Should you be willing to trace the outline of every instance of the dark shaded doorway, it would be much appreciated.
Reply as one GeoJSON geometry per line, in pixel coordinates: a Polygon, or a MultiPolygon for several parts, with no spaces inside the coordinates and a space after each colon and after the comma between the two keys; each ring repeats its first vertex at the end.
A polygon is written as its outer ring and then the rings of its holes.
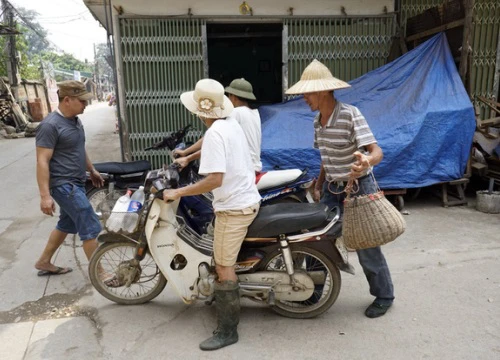
{"type": "Polygon", "coordinates": [[[230,23],[220,23],[212,24],[208,23],[207,29],[209,77],[221,82],[224,86],[228,86],[231,81],[236,78],[244,78],[252,84],[257,99],[255,106],[273,103],[282,102],[282,24],[254,23],[250,24],[230,23]]]}

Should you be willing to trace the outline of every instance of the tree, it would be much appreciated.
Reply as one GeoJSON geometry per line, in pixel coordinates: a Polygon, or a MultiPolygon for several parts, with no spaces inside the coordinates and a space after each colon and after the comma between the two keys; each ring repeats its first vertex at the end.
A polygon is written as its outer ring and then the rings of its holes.
{"type": "Polygon", "coordinates": [[[48,40],[48,31],[44,29],[42,25],[38,23],[36,19],[39,15],[38,12],[20,7],[17,9],[23,18],[23,22],[26,20],[30,24],[24,24],[22,27],[23,36],[26,40],[27,44],[26,53],[31,57],[37,55],[43,51],[52,51],[54,48],[48,40]]]}
{"type": "Polygon", "coordinates": [[[96,56],[94,61],[98,63],[97,64],[99,69],[99,75],[104,75],[108,78],[110,82],[113,82],[114,77],[113,74],[113,60],[109,49],[106,43],[101,43],[96,45],[96,56]]]}
{"type": "Polygon", "coordinates": [[[88,72],[93,73],[93,65],[76,59],[73,55],[64,52],[60,54],[53,52],[44,51],[41,54],[42,59],[53,63],[54,67],[59,69],[71,71],[75,70],[80,71],[88,72]]]}
{"type": "MultiPolygon", "coordinates": [[[[51,50],[53,48],[47,39],[48,32],[36,21],[36,17],[40,15],[36,11],[19,8],[18,10],[23,19],[22,24],[18,22],[15,29],[21,34],[16,35],[16,49],[20,56],[18,65],[21,78],[31,80],[38,80],[42,78],[40,70],[40,59],[39,55],[41,51],[51,50]]],[[[7,63],[9,56],[7,52],[9,36],[0,36],[0,48],[4,50],[0,55],[1,60],[0,67],[0,76],[7,76],[7,63]]]]}
{"type": "MultiPolygon", "coordinates": [[[[20,56],[18,64],[21,78],[32,80],[38,80],[42,78],[40,70],[40,61],[37,62],[38,56],[34,57],[29,55],[28,51],[29,45],[27,40],[23,35],[25,28],[17,23],[16,29],[23,34],[19,35],[16,35],[16,49],[20,56]]],[[[9,59],[9,56],[7,51],[9,38],[8,36],[2,36],[0,39],[0,48],[4,50],[0,54],[0,76],[7,76],[7,63],[9,59]]]]}

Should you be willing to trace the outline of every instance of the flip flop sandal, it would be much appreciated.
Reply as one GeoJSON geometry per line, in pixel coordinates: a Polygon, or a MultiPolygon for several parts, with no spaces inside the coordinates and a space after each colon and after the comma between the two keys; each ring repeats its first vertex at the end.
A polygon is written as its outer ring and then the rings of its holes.
{"type": "Polygon", "coordinates": [[[57,270],[39,270],[37,274],[39,276],[59,275],[61,275],[69,273],[73,271],[73,269],[68,267],[66,268],[61,267],[57,267],[57,270]]]}
{"type": "Polygon", "coordinates": [[[124,286],[124,284],[120,283],[120,282],[116,276],[113,276],[113,277],[107,280],[103,281],[104,283],[107,287],[116,288],[124,286]]]}

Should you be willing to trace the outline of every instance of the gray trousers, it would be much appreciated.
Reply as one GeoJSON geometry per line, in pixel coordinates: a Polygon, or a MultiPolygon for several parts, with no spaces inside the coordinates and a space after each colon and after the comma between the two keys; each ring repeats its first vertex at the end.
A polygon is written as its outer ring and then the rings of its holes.
{"type": "MultiPolygon", "coordinates": [[[[392,280],[388,266],[380,247],[376,247],[362,250],[357,250],[358,257],[370,287],[370,294],[376,298],[375,302],[382,305],[391,305],[394,299],[394,292],[392,280]]],[[[345,198],[344,187],[346,183],[342,184],[334,182],[330,184],[325,181],[323,188],[323,194],[320,202],[325,204],[332,208],[339,205],[342,215],[344,211],[343,203],[345,198]],[[333,192],[342,194],[331,194],[333,192]]],[[[371,175],[358,179],[359,190],[355,195],[360,195],[374,193],[378,190],[371,175]]]]}

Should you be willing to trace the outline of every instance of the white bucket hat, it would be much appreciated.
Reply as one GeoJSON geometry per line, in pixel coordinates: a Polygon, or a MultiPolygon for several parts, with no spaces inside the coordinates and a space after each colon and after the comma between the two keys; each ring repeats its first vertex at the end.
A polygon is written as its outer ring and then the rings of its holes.
{"type": "Polygon", "coordinates": [[[234,108],[231,102],[224,94],[224,88],[218,81],[211,79],[203,79],[198,81],[195,87],[195,90],[187,92],[181,94],[180,99],[183,105],[193,114],[207,118],[223,118],[230,115],[234,108]]]}
{"type": "Polygon", "coordinates": [[[323,91],[330,91],[349,87],[351,86],[347,83],[334,77],[326,66],[317,60],[315,58],[304,70],[299,81],[291,87],[284,93],[289,94],[300,94],[323,91]]]}

